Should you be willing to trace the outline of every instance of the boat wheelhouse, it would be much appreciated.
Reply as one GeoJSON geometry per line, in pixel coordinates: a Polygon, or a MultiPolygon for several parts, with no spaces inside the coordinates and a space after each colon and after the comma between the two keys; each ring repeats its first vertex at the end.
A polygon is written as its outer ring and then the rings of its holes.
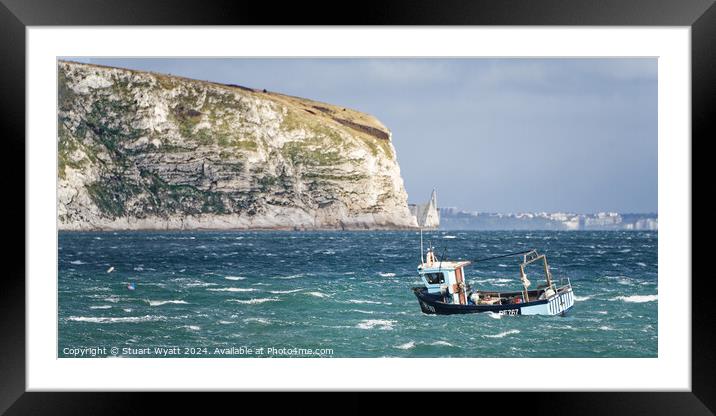
{"type": "Polygon", "coordinates": [[[519,267],[522,290],[501,292],[474,289],[467,285],[464,268],[474,262],[468,261],[443,261],[436,258],[433,248],[428,248],[424,262],[421,255],[421,264],[416,268],[425,286],[412,289],[418,299],[423,312],[429,314],[457,314],[487,312],[509,315],[564,315],[574,304],[574,297],[571,282],[555,285],[546,257],[535,250],[494,257],[494,258],[505,257],[512,255],[523,255],[523,260],[519,267]],[[527,277],[526,271],[527,265],[542,261],[545,283],[529,291],[531,284],[527,277]]]}

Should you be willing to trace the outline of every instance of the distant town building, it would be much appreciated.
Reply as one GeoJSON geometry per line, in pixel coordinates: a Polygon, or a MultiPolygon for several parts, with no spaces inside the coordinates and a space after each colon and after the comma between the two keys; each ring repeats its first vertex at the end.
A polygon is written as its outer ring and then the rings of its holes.
{"type": "Polygon", "coordinates": [[[607,213],[601,212],[591,216],[585,216],[584,225],[584,229],[593,228],[610,228],[617,225],[622,223],[622,217],[617,213],[611,212],[607,213]]]}
{"type": "Polygon", "coordinates": [[[602,212],[591,214],[583,214],[560,212],[551,213],[543,212],[531,213],[527,212],[513,213],[489,213],[461,210],[454,207],[440,208],[441,220],[440,229],[486,230],[635,230],[658,231],[658,217],[656,213],[638,214],[622,214],[614,212],[602,212]]]}
{"type": "Polygon", "coordinates": [[[422,204],[409,204],[410,213],[414,216],[419,227],[429,229],[435,229],[439,227],[440,223],[440,215],[437,206],[436,190],[434,189],[432,192],[430,200],[426,203],[422,204]]]}
{"type": "Polygon", "coordinates": [[[656,218],[646,218],[638,220],[634,224],[634,228],[632,229],[639,230],[658,230],[658,219],[656,218]]]}

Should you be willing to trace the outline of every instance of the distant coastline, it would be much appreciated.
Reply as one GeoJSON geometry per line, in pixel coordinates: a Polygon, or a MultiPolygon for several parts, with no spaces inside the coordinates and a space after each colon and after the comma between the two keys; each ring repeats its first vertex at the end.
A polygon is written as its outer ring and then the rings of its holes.
{"type": "MultiPolygon", "coordinates": [[[[424,230],[451,231],[455,230],[472,231],[640,231],[658,231],[658,213],[625,213],[605,212],[585,214],[558,212],[550,213],[546,212],[492,213],[462,210],[454,207],[438,208],[437,220],[438,226],[423,226],[424,230]]],[[[294,231],[417,231],[415,227],[398,227],[394,225],[384,226],[366,223],[358,224],[345,224],[333,227],[324,226],[320,227],[297,224],[293,226],[270,226],[252,225],[238,222],[227,222],[219,226],[198,225],[189,221],[179,226],[168,226],[160,221],[149,220],[129,226],[103,227],[66,228],[60,225],[58,232],[94,232],[151,231],[164,232],[168,231],[185,232],[235,231],[248,232],[294,231]]]]}
{"type": "Polygon", "coordinates": [[[440,229],[445,230],[570,230],[578,231],[617,230],[644,231],[658,231],[658,213],[626,213],[604,212],[584,214],[560,212],[552,213],[543,212],[531,213],[489,213],[463,210],[453,207],[439,208],[440,216],[440,229]]]}

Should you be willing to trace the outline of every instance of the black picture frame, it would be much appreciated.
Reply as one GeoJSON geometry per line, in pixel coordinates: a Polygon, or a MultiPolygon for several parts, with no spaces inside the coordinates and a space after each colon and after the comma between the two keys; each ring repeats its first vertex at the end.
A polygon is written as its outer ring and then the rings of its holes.
{"type": "MultiPolygon", "coordinates": [[[[169,1],[128,0],[113,2],[86,0],[55,1],[47,0],[0,0],[0,114],[5,160],[0,164],[5,191],[3,207],[9,220],[5,226],[4,267],[0,297],[0,413],[11,415],[38,414],[138,414],[150,401],[161,401],[165,413],[183,409],[194,396],[178,395],[172,397],[126,393],[25,393],[25,249],[25,223],[30,220],[25,213],[25,30],[27,26],[46,25],[227,25],[287,24],[398,25],[530,25],[691,26],[692,90],[692,145],[713,136],[711,117],[716,97],[716,9],[713,0],[610,0],[468,1],[446,0],[440,1],[364,2],[349,12],[342,6],[326,2],[169,1]]],[[[707,294],[714,293],[710,275],[692,279],[692,388],[690,392],[570,393],[491,393],[495,398],[473,397],[470,401],[485,399],[493,403],[529,403],[529,408],[552,414],[712,414],[716,408],[716,349],[712,336],[716,324],[707,294]]],[[[227,399],[224,394],[223,400],[212,399],[203,409],[207,413],[227,399]]],[[[344,401],[342,407],[350,406],[368,403],[354,397],[344,401]]]]}

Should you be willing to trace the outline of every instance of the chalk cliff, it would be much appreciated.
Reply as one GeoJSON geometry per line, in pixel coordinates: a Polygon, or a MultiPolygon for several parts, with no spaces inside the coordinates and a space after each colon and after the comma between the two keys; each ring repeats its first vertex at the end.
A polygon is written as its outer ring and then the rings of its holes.
{"type": "Polygon", "coordinates": [[[58,228],[69,230],[170,229],[377,229],[410,228],[417,226],[415,217],[410,214],[390,131],[375,118],[362,112],[267,91],[138,71],[61,61],[58,66],[58,228]]]}

